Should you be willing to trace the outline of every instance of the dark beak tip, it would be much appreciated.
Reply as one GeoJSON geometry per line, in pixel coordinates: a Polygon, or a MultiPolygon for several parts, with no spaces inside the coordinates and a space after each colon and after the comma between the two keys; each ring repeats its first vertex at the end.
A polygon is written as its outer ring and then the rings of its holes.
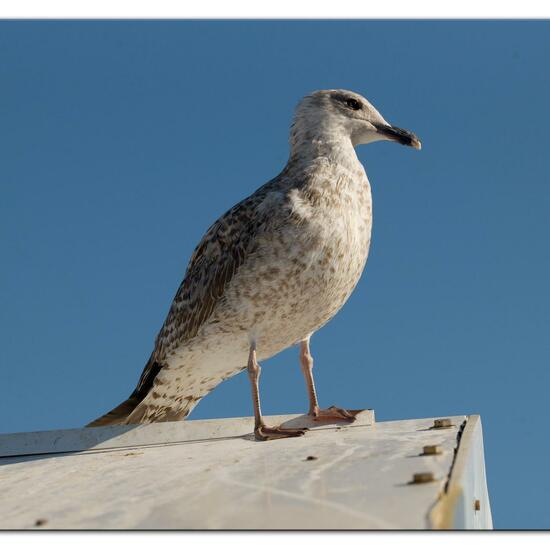
{"type": "Polygon", "coordinates": [[[413,133],[407,130],[392,126],[383,126],[378,129],[379,132],[386,136],[391,140],[395,141],[404,145],[409,146],[417,150],[421,150],[421,142],[417,136],[413,133]]]}

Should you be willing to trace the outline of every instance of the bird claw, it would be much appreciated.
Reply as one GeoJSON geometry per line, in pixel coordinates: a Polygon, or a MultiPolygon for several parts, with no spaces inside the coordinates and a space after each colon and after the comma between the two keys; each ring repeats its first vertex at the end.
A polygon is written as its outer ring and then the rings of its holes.
{"type": "Polygon", "coordinates": [[[334,406],[332,406],[326,409],[319,409],[312,414],[313,420],[317,422],[331,422],[338,421],[355,422],[357,415],[362,410],[348,410],[334,406]]]}
{"type": "Polygon", "coordinates": [[[269,440],[286,438],[291,437],[298,437],[304,435],[308,428],[295,429],[289,428],[283,428],[279,426],[270,427],[266,426],[258,426],[254,431],[256,439],[260,441],[265,441],[269,440]]]}

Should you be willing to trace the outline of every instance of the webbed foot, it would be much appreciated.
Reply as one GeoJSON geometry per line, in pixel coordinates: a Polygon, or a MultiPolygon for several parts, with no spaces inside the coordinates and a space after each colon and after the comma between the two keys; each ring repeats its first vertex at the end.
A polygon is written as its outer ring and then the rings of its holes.
{"type": "Polygon", "coordinates": [[[362,412],[362,409],[358,410],[348,410],[334,406],[332,406],[326,409],[318,409],[311,413],[310,414],[315,422],[326,422],[345,421],[350,423],[355,421],[358,413],[362,412]]]}
{"type": "Polygon", "coordinates": [[[262,441],[292,437],[297,437],[301,436],[305,434],[308,428],[295,429],[291,428],[283,428],[279,426],[269,427],[265,425],[257,427],[254,431],[256,439],[262,441]]]}

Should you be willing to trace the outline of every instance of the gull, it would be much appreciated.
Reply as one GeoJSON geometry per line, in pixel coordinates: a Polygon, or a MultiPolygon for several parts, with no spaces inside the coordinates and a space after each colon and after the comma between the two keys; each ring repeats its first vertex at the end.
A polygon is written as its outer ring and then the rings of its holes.
{"type": "Polygon", "coordinates": [[[127,400],[88,425],[92,427],[119,424],[136,424],[185,419],[202,398],[224,380],[246,369],[251,383],[256,439],[265,440],[301,436],[306,430],[266,425],[261,412],[259,386],[260,362],[298,343],[301,369],[304,375],[309,399],[309,415],[318,422],[353,421],[357,412],[333,406],[323,410],[319,406],[313,376],[313,360],[310,349],[310,337],[334,316],[348,299],[358,282],[366,263],[371,239],[372,201],[369,180],[355,152],[356,146],[386,139],[420,150],[420,141],[413,133],[393,126],[361,95],[347,90],[333,89],[313,92],[298,103],[290,133],[290,156],[282,172],[222,215],[208,230],[193,252],[182,283],[179,287],[136,388],[127,400]]]}

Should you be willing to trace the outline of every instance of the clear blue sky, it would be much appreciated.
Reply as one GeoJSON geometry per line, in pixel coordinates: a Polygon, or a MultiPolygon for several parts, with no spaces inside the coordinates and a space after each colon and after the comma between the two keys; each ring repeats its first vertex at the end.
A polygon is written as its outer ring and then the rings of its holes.
{"type": "MultiPolygon", "coordinates": [[[[415,131],[424,142],[421,153],[390,143],[378,143],[358,149],[374,190],[374,223],[371,253],[364,276],[344,309],[312,339],[321,404],[374,408],[379,420],[480,413],[483,420],[488,478],[495,524],[499,528],[549,528],[547,506],[550,487],[548,434],[550,270],[549,222],[550,22],[6,22],[0,23],[0,366],[1,370],[0,433],[79,427],[124,399],[134,387],[196,243],[210,223],[232,205],[279,172],[286,162],[288,128],[298,98],[315,89],[341,87],[364,93],[390,123],[415,131]]],[[[307,399],[294,348],[265,363],[260,384],[266,414],[305,411],[307,399]]],[[[223,384],[201,402],[190,418],[251,415],[247,376],[240,375],[223,384]]]]}

